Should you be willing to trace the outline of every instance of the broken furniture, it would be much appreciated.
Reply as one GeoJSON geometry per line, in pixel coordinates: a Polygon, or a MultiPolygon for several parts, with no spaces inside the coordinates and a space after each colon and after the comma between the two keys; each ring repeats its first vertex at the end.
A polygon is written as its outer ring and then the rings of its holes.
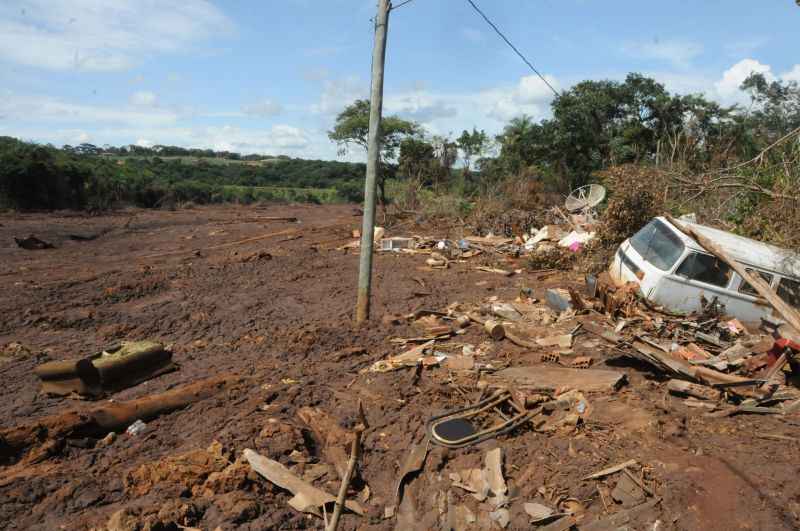
{"type": "Polygon", "coordinates": [[[426,429],[428,436],[433,443],[449,448],[460,448],[481,442],[510,431],[526,423],[537,411],[527,411],[522,407],[514,402],[510,390],[501,390],[475,404],[431,418],[426,424],[426,429]]]}

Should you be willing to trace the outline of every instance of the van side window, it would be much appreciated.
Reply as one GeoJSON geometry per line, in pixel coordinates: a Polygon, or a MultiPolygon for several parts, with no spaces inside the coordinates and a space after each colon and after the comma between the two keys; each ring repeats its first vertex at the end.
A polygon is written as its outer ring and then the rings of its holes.
{"type": "Polygon", "coordinates": [[[727,286],[732,276],[732,271],[729,266],[715,257],[709,255],[697,253],[690,253],[677,270],[676,274],[683,277],[716,286],[723,287],[727,286]]]}
{"type": "MultiPolygon", "coordinates": [[[[757,291],[746,281],[742,280],[739,289],[741,293],[757,296],[757,291]]],[[[746,271],[752,275],[756,271],[762,279],[768,284],[771,284],[773,279],[773,275],[771,274],[749,268],[746,268],[746,271]]]]}
{"type": "Polygon", "coordinates": [[[778,285],[777,293],[785,302],[794,307],[800,309],[800,282],[782,277],[778,285]]]}

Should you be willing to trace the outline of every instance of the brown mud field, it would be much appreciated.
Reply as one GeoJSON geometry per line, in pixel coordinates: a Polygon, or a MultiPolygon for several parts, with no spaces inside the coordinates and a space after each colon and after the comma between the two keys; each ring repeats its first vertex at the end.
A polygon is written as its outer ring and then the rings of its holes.
{"type": "MultiPolygon", "coordinates": [[[[524,272],[510,277],[474,269],[474,262],[454,263],[447,269],[428,268],[425,255],[384,253],[375,256],[373,319],[366,327],[353,326],[358,255],[337,248],[350,242],[361,218],[352,206],[223,206],[171,211],[126,210],[103,216],[60,214],[0,214],[0,419],[3,430],[74,411],[154,395],[215,376],[227,384],[212,396],[151,420],[139,435],[69,434],[55,443],[50,432],[39,430],[25,452],[0,451],[0,527],[7,529],[323,529],[323,518],[295,511],[288,503],[292,495],[253,472],[241,456],[246,447],[280,463],[335,497],[341,483],[324,442],[302,418],[310,407],[346,431],[355,424],[358,400],[362,402],[368,423],[357,473],[347,497],[361,504],[364,515],[343,514],[339,529],[500,529],[491,502],[455,485],[452,476],[483,465],[487,452],[500,447],[507,492],[508,529],[534,529],[524,508],[529,501],[561,508],[566,500],[581,507],[577,529],[779,530],[800,528],[798,416],[741,415],[716,419],[668,394],[664,379],[641,364],[616,361],[612,347],[583,335],[577,337],[574,352],[595,357],[595,367],[625,372],[628,384],[613,392],[585,393],[593,415],[582,424],[541,431],[529,425],[461,450],[432,446],[422,469],[406,482],[402,505],[388,518],[386,508],[395,505],[398,478],[410,449],[425,438],[425,422],[433,415],[472,403],[480,397],[476,373],[436,365],[380,373],[364,371],[375,362],[406,350],[389,339],[420,335],[404,321],[385,318],[422,309],[443,310],[453,303],[478,304],[490,299],[513,300],[524,286],[541,299],[550,286],[584,288],[578,274],[524,272]],[[96,401],[42,395],[34,369],[41,362],[84,357],[118,341],[148,339],[171,345],[178,369],[96,401]],[[648,491],[647,503],[630,512],[608,494],[619,477],[585,480],[593,472],[631,460],[648,491]],[[13,242],[31,234],[54,245],[53,249],[26,251],[13,242]],[[258,220],[264,216],[296,216],[298,222],[258,220]],[[68,235],[97,235],[95,239],[77,242],[68,235]],[[612,527],[608,517],[622,515],[612,527]]],[[[464,334],[442,343],[442,349],[473,345],[480,348],[482,362],[499,366],[538,365],[545,349],[525,349],[507,342],[488,342],[482,326],[471,325],[464,334]]],[[[406,225],[387,230],[389,235],[463,236],[454,228],[406,225]]],[[[525,264],[497,256],[492,265],[516,270],[525,264]]]]}

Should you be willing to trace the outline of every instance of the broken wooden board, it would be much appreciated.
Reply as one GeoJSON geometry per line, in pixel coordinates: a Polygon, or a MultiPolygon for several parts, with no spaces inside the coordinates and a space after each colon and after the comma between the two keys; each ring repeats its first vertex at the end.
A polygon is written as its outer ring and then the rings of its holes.
{"type": "Polygon", "coordinates": [[[681,376],[690,379],[694,379],[694,368],[684,361],[673,357],[669,354],[657,348],[650,343],[645,341],[640,338],[638,338],[631,343],[636,352],[629,353],[630,356],[650,364],[661,371],[681,376]]]}
{"type": "Polygon", "coordinates": [[[464,238],[467,242],[480,245],[499,246],[509,244],[514,242],[514,238],[507,238],[499,236],[488,236],[484,237],[474,236],[469,236],[464,238]]]}
{"type": "Polygon", "coordinates": [[[615,333],[611,330],[594,322],[588,318],[582,316],[577,318],[578,322],[581,322],[582,328],[590,333],[599,337],[613,344],[618,344],[623,341],[623,337],[615,333]]]}
{"type": "MultiPolygon", "coordinates": [[[[301,512],[305,512],[321,516],[321,507],[328,504],[333,504],[336,500],[334,496],[306,482],[278,462],[267,458],[250,449],[245,449],[243,454],[253,470],[274,484],[294,494],[289,502],[290,506],[301,512]]],[[[357,502],[350,500],[345,502],[345,507],[358,515],[364,515],[363,510],[357,502]]]]}
{"type": "Polygon", "coordinates": [[[497,381],[512,384],[521,389],[527,389],[552,390],[568,388],[587,392],[598,391],[613,391],[619,388],[626,380],[626,375],[620,372],[601,369],[577,369],[541,366],[529,366],[527,367],[517,367],[501,370],[490,377],[491,381],[497,381]]]}

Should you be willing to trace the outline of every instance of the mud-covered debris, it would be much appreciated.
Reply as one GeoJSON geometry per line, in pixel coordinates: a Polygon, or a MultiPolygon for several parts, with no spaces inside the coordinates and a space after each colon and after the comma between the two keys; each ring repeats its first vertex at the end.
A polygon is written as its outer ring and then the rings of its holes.
{"type": "Polygon", "coordinates": [[[172,352],[160,343],[152,341],[123,342],[94,355],[76,360],[47,362],[37,367],[34,372],[42,381],[42,391],[49,394],[62,395],[77,393],[85,396],[96,397],[132,386],[165,373],[177,369],[172,360],[172,352]]]}
{"type": "Polygon", "coordinates": [[[426,431],[432,443],[452,449],[466,447],[511,431],[526,424],[534,412],[528,411],[513,398],[511,391],[502,388],[495,390],[486,398],[476,403],[430,418],[426,423],[426,431]]]}
{"type": "Polygon", "coordinates": [[[54,245],[38,238],[33,235],[31,235],[26,238],[21,239],[14,237],[14,241],[16,242],[17,246],[23,249],[28,250],[40,250],[53,249],[54,245]]]}
{"type": "Polygon", "coordinates": [[[484,323],[484,328],[489,336],[496,341],[500,341],[506,337],[506,333],[504,325],[502,323],[492,320],[486,320],[484,323]]]}
{"type": "Polygon", "coordinates": [[[485,454],[484,465],[484,473],[489,489],[493,496],[488,500],[494,507],[502,507],[508,502],[507,495],[508,490],[503,471],[503,454],[501,448],[496,448],[489,451],[485,454]]]}
{"type": "Polygon", "coordinates": [[[546,300],[548,305],[554,310],[558,312],[563,312],[573,308],[571,297],[567,290],[559,289],[546,289],[546,300]]]}
{"type": "Polygon", "coordinates": [[[620,476],[615,487],[611,492],[611,496],[613,500],[621,504],[625,508],[629,508],[643,503],[646,499],[646,493],[631,477],[623,473],[620,476]]]}
{"type": "Polygon", "coordinates": [[[368,370],[371,372],[388,372],[400,369],[406,367],[414,367],[418,364],[425,366],[437,365],[447,357],[443,355],[431,353],[430,351],[436,341],[431,340],[421,345],[415,347],[397,356],[375,362],[368,370]]]}
{"type": "MultiPolygon", "coordinates": [[[[294,497],[290,499],[289,505],[297,511],[309,513],[322,517],[322,507],[336,502],[335,498],[328,493],[315,487],[302,479],[278,462],[262,456],[250,449],[245,449],[243,455],[254,471],[276,485],[292,493],[294,497]]],[[[363,515],[364,511],[356,501],[349,500],[344,504],[347,509],[359,515],[363,515]]]]}
{"type": "Polygon", "coordinates": [[[500,508],[489,513],[489,518],[493,521],[499,526],[504,529],[507,527],[510,522],[510,514],[507,508],[500,508]]]}
{"type": "Polygon", "coordinates": [[[554,510],[542,504],[533,502],[526,502],[523,506],[525,512],[530,518],[530,523],[535,524],[540,522],[544,522],[552,518],[555,513],[554,510]]]}
{"type": "Polygon", "coordinates": [[[303,407],[298,410],[297,415],[310,429],[316,442],[329,464],[333,465],[340,478],[344,477],[348,463],[348,450],[353,438],[353,433],[342,428],[334,418],[319,408],[303,407]]]}
{"type": "Polygon", "coordinates": [[[626,379],[625,373],[604,369],[578,369],[543,366],[528,366],[504,369],[495,373],[488,378],[492,383],[513,385],[520,389],[532,389],[541,390],[574,389],[589,392],[593,391],[608,392],[616,390],[625,383],[626,379]]]}
{"type": "Polygon", "coordinates": [[[412,446],[406,457],[397,481],[394,493],[394,503],[386,506],[386,513],[394,514],[395,509],[399,506],[402,501],[404,492],[404,488],[406,484],[412,477],[423,469],[430,447],[429,441],[427,438],[419,443],[412,446]]]}
{"type": "Polygon", "coordinates": [[[667,387],[670,393],[674,394],[687,396],[703,400],[717,400],[721,398],[721,393],[713,388],[702,385],[695,384],[681,380],[672,379],[667,382],[667,387]]]}
{"type": "Polygon", "coordinates": [[[614,474],[626,468],[634,466],[637,464],[637,460],[631,460],[603,469],[587,476],[582,479],[586,480],[599,479],[609,475],[614,474]]]}

